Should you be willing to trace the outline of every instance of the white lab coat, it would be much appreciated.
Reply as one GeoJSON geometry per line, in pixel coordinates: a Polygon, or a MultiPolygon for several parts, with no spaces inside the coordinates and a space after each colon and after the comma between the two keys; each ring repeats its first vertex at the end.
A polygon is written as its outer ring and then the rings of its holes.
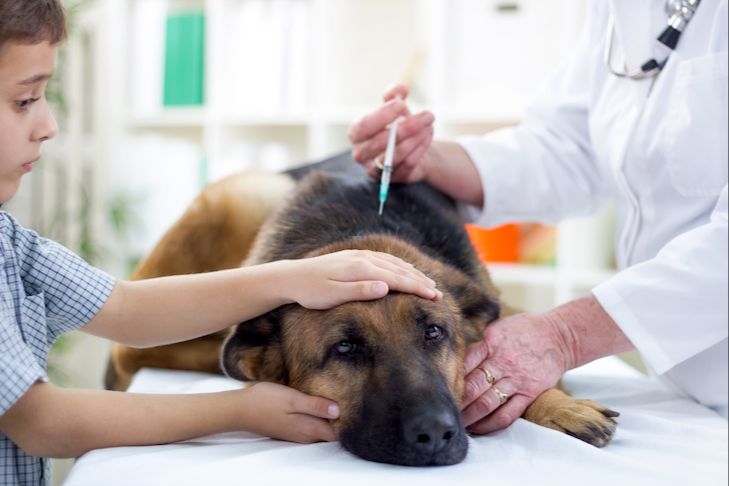
{"type": "Polygon", "coordinates": [[[662,73],[657,78],[638,81],[611,76],[602,60],[610,12],[616,21],[615,66],[623,57],[632,70],[656,55],[656,36],[666,27],[665,0],[595,0],[591,4],[585,31],[574,55],[548,80],[519,127],[460,141],[478,168],[486,192],[482,212],[474,219],[488,227],[510,221],[536,220],[549,223],[567,217],[592,213],[609,200],[615,201],[617,212],[616,256],[621,272],[592,291],[595,296],[641,353],[648,366],[682,392],[727,416],[728,255],[727,198],[728,147],[727,0],[703,0],[662,73]]]}

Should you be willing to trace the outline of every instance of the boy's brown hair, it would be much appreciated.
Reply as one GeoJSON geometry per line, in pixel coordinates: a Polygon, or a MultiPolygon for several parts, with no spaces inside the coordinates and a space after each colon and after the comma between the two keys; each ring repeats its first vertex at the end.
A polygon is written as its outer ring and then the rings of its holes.
{"type": "Polygon", "coordinates": [[[45,41],[55,44],[64,40],[67,34],[64,10],[60,0],[0,0],[0,51],[10,40],[24,44],[34,44],[45,41]]]}

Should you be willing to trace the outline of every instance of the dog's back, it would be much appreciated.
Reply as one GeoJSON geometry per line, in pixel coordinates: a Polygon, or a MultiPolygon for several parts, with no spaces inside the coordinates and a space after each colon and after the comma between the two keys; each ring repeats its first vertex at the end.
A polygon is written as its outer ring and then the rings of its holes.
{"type": "Polygon", "coordinates": [[[378,197],[379,185],[377,181],[348,176],[310,172],[300,183],[292,199],[279,210],[262,232],[265,243],[254,247],[249,261],[258,263],[289,258],[298,258],[322,247],[322,234],[329,243],[346,241],[376,234],[394,236],[411,244],[433,257],[462,271],[474,279],[482,279],[481,266],[452,201],[426,184],[392,184],[383,215],[378,215],[378,197]],[[277,238],[264,238],[273,231],[277,238]]]}

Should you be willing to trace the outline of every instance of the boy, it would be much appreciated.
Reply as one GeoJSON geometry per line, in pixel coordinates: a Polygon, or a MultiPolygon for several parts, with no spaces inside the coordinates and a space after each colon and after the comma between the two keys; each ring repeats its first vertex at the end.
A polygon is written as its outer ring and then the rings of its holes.
{"type": "MultiPolygon", "coordinates": [[[[317,309],[328,308],[350,300],[369,300],[385,296],[389,289],[415,293],[428,300],[441,298],[432,281],[400,259],[380,253],[347,251],[306,260],[287,261],[208,274],[164,278],[135,282],[116,281],[100,270],[94,269],[63,247],[19,226],[11,216],[0,210],[0,484],[36,484],[49,482],[47,457],[75,457],[95,448],[166,443],[223,431],[244,430],[301,443],[336,439],[327,420],[339,416],[336,403],[266,382],[241,390],[199,395],[165,396],[61,389],[47,382],[45,370],[48,349],[59,335],[76,329],[141,348],[201,337],[290,302],[317,309]]],[[[31,171],[40,154],[41,144],[55,135],[57,128],[43,92],[53,71],[57,45],[66,35],[64,14],[59,0],[1,0],[0,5],[0,205],[16,195],[22,176],[31,171]]]]}

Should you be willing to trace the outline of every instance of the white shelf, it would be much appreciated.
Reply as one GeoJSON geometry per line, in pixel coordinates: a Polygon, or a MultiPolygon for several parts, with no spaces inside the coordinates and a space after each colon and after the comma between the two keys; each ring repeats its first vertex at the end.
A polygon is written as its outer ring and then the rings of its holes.
{"type": "Polygon", "coordinates": [[[206,123],[206,113],[204,108],[168,108],[154,115],[142,116],[129,116],[129,128],[159,129],[183,127],[195,127],[203,129],[206,123]]]}
{"type": "Polygon", "coordinates": [[[283,114],[279,115],[257,116],[232,116],[223,118],[223,125],[231,127],[247,127],[251,126],[270,127],[290,127],[292,128],[307,127],[312,123],[310,117],[303,115],[294,115],[283,114]]]}
{"type": "MultiPolygon", "coordinates": [[[[541,0],[516,0],[517,11],[502,13],[496,0],[195,0],[133,0],[127,3],[122,29],[129,38],[117,44],[130,46],[128,55],[114,58],[127,74],[127,89],[130,95],[128,130],[202,129],[203,150],[211,167],[228,163],[230,149],[241,142],[224,135],[224,130],[257,127],[278,134],[281,128],[318,132],[302,139],[301,146],[287,147],[291,154],[303,154],[307,160],[342,149],[342,139],[352,121],[376,107],[386,86],[406,76],[414,80],[414,95],[417,106],[436,112],[438,133],[450,137],[476,129],[488,129],[516,123],[521,109],[551,67],[565,54],[579,27],[579,13],[583,8],[579,0],[556,0],[547,9],[541,0]],[[206,107],[170,110],[154,105],[156,85],[161,87],[165,11],[192,7],[202,8],[206,16],[206,107]],[[522,59],[522,50],[536,48],[515,38],[493,43],[489,31],[515,36],[519,32],[531,32],[541,27],[538,63],[513,62],[496,70],[490,63],[492,59],[522,59]],[[470,59],[466,54],[475,48],[479,55],[470,59]],[[134,115],[140,111],[154,115],[134,115]]],[[[249,138],[246,142],[257,146],[257,138],[249,138]]]]}

